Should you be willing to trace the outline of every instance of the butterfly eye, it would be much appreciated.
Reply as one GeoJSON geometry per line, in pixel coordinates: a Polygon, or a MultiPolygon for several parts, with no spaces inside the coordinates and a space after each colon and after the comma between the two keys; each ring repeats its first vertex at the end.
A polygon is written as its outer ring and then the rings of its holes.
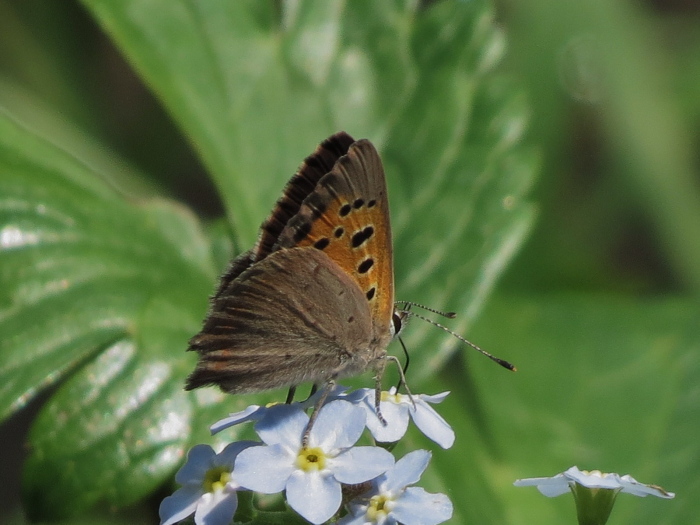
{"type": "Polygon", "coordinates": [[[394,337],[398,336],[403,328],[404,324],[404,319],[406,318],[407,312],[401,311],[394,311],[392,318],[392,336],[394,337]]]}

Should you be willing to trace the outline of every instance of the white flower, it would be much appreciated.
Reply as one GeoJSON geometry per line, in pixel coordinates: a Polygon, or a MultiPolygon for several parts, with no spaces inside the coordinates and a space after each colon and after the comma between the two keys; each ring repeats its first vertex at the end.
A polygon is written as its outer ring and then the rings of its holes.
{"type": "Polygon", "coordinates": [[[430,459],[430,452],[423,450],[418,450],[407,454],[396,463],[394,467],[373,481],[371,490],[349,504],[349,514],[341,519],[337,525],[394,525],[398,523],[405,525],[435,525],[451,518],[453,511],[452,502],[443,494],[432,494],[419,487],[408,487],[418,481],[430,459]]]}
{"type": "Polygon", "coordinates": [[[435,404],[443,401],[449,392],[433,395],[418,394],[410,396],[396,393],[396,388],[392,387],[389,391],[381,391],[380,411],[387,424],[383,425],[376,414],[374,389],[360,389],[343,397],[364,408],[367,413],[367,426],[376,440],[380,442],[396,442],[402,438],[408,427],[409,415],[420,430],[429,438],[445,449],[450,448],[454,442],[455,436],[454,432],[450,426],[428,403],[435,404]]]}
{"type": "Polygon", "coordinates": [[[229,416],[218,421],[209,427],[212,435],[237,424],[252,421],[258,421],[264,416],[268,409],[268,407],[264,407],[257,405],[251,405],[242,411],[230,414],[229,416]]]}
{"type": "Polygon", "coordinates": [[[236,460],[234,478],[241,486],[258,492],[270,494],[286,490],[287,503],[302,516],[313,523],[323,523],[335,514],[341,503],[341,483],[356,484],[372,479],[389,469],[394,463],[393,456],[385,450],[377,447],[353,447],[364,430],[365,415],[363,410],[345,401],[337,400],[323,405],[309,435],[307,447],[302,447],[302,438],[310,418],[299,406],[281,405],[274,413],[275,417],[266,417],[257,423],[256,431],[266,446],[249,448],[241,453],[236,460]]]}
{"type": "Polygon", "coordinates": [[[197,525],[226,525],[231,522],[236,510],[238,502],[236,492],[240,487],[231,479],[235,458],[242,450],[258,444],[249,440],[228,445],[219,455],[209,445],[196,445],[189,451],[187,461],[178,472],[175,479],[182,487],[162,501],[159,511],[162,525],[170,525],[184,519],[194,513],[194,520],[197,525]]]}
{"type": "Polygon", "coordinates": [[[575,466],[562,473],[549,477],[520,479],[515,481],[515,486],[536,486],[543,495],[550,497],[558,496],[567,492],[577,484],[588,488],[609,489],[642,497],[652,495],[663,498],[672,498],[676,495],[655,485],[648,485],[640,483],[628,475],[621,476],[615,473],[602,473],[596,470],[592,471],[581,471],[575,466]]]}
{"type": "MultiPolygon", "coordinates": [[[[278,403],[273,403],[265,406],[251,405],[242,411],[233,413],[211,425],[210,430],[211,434],[213,435],[232,426],[250,421],[259,421],[269,416],[274,419],[278,416],[274,413],[280,409],[274,408],[280,406],[285,406],[278,403]]],[[[314,406],[322,394],[321,390],[314,394],[304,401],[291,403],[291,406],[297,406],[306,409],[314,406]]],[[[326,403],[339,397],[348,388],[337,384],[331,391],[326,399],[326,403]]]]}

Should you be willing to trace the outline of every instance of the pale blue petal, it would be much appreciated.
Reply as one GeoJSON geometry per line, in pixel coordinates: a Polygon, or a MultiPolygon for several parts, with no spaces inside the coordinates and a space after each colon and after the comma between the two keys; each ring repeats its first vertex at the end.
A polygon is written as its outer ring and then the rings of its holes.
{"type": "Polygon", "coordinates": [[[236,491],[228,492],[224,491],[222,492],[210,493],[206,495],[207,497],[202,499],[196,510],[194,520],[196,525],[229,525],[232,521],[238,504],[236,491]]]}
{"type": "Polygon", "coordinates": [[[227,417],[222,419],[210,426],[210,431],[212,435],[237,424],[253,420],[257,420],[261,418],[267,409],[265,407],[261,407],[257,405],[251,405],[244,410],[236,413],[231,414],[227,417]]]}
{"type": "Polygon", "coordinates": [[[564,494],[570,490],[568,481],[563,474],[558,474],[552,477],[529,478],[516,480],[514,483],[515,486],[536,486],[542,494],[548,497],[555,497],[564,494]]]}
{"type": "Polygon", "coordinates": [[[358,511],[357,513],[349,514],[345,516],[338,521],[337,525],[372,525],[372,523],[366,519],[366,511],[358,511]]]}
{"type": "Polygon", "coordinates": [[[379,481],[381,491],[393,491],[402,489],[417,482],[426,468],[431,458],[431,453],[425,450],[417,450],[407,454],[396,462],[393,468],[388,471],[379,481]]]}
{"type": "Polygon", "coordinates": [[[391,400],[396,392],[396,388],[392,387],[388,392],[391,399],[380,402],[380,410],[384,419],[387,424],[385,425],[380,421],[376,411],[375,400],[375,389],[361,389],[349,394],[343,398],[364,409],[366,416],[366,424],[376,441],[385,443],[398,441],[404,436],[408,426],[409,417],[408,412],[408,400],[407,396],[401,396],[401,398],[406,398],[406,401],[397,403],[391,400]]]}
{"type": "Polygon", "coordinates": [[[238,454],[232,476],[232,481],[245,488],[262,493],[271,494],[283,491],[286,483],[294,469],[295,456],[290,456],[289,451],[280,445],[249,447],[238,454]]]}
{"type": "Polygon", "coordinates": [[[675,493],[667,491],[660,486],[643,484],[637,481],[629,475],[624,475],[619,477],[622,488],[622,492],[632,494],[641,497],[645,497],[648,495],[652,495],[666,499],[671,499],[675,497],[675,493]]]}
{"type": "Polygon", "coordinates": [[[422,394],[415,396],[429,403],[434,404],[438,404],[442,402],[450,393],[450,391],[446,391],[438,394],[430,395],[422,394]]]}
{"type": "MultiPolygon", "coordinates": [[[[331,390],[326,398],[325,403],[329,403],[334,400],[339,399],[346,399],[347,396],[343,395],[348,389],[348,387],[336,384],[331,390]]],[[[300,404],[304,409],[308,409],[314,407],[324,393],[324,389],[322,388],[317,390],[314,394],[304,401],[300,402],[300,404]]]]}
{"type": "Polygon", "coordinates": [[[554,497],[559,496],[566,493],[570,491],[569,483],[553,483],[551,484],[547,483],[543,483],[536,486],[540,493],[548,497],[554,497]]]}
{"type": "Polygon", "coordinates": [[[311,430],[309,437],[309,446],[322,448],[327,453],[352,446],[360,437],[365,427],[366,416],[362,409],[348,402],[341,400],[335,400],[323,406],[311,430]]]}
{"type": "Polygon", "coordinates": [[[446,495],[439,493],[435,494],[429,493],[419,487],[410,487],[395,501],[395,505],[390,514],[398,521],[405,525],[436,525],[445,521],[451,518],[453,513],[453,505],[446,495]]]}
{"type": "Polygon", "coordinates": [[[591,472],[584,472],[578,469],[575,465],[564,472],[564,476],[569,480],[589,488],[597,488],[616,489],[621,488],[619,481],[619,477],[615,474],[604,474],[597,471],[591,472]]]}
{"type": "Polygon", "coordinates": [[[384,449],[377,447],[364,446],[366,447],[356,447],[349,449],[336,457],[328,460],[327,464],[327,468],[331,470],[338,481],[348,484],[356,484],[373,479],[390,469],[394,464],[394,458],[392,454],[384,449]]]}
{"type": "Polygon", "coordinates": [[[190,483],[201,483],[206,473],[212,465],[212,461],[216,454],[209,445],[199,444],[192,447],[188,453],[187,461],[180,469],[177,473],[175,479],[178,484],[183,485],[190,483]]]}
{"type": "Polygon", "coordinates": [[[370,396],[374,397],[374,389],[365,388],[361,388],[346,394],[342,395],[342,399],[346,400],[354,404],[360,404],[364,402],[364,400],[370,396]]]}
{"type": "Polygon", "coordinates": [[[309,420],[309,416],[303,411],[299,405],[289,405],[283,404],[269,407],[266,412],[265,417],[256,424],[255,429],[262,441],[269,445],[280,443],[298,449],[301,447],[301,439],[309,420]]]}
{"type": "Polygon", "coordinates": [[[225,466],[233,470],[236,457],[242,451],[252,446],[258,446],[261,444],[253,441],[240,441],[231,443],[224,448],[212,461],[218,466],[225,466]]]}
{"type": "Polygon", "coordinates": [[[340,507],[342,496],[340,483],[331,476],[321,472],[305,472],[298,470],[291,475],[287,484],[286,497],[290,506],[303,517],[314,524],[320,524],[330,519],[340,507]]]}
{"type": "Polygon", "coordinates": [[[199,486],[188,485],[181,488],[171,495],[163,499],[159,508],[159,514],[162,525],[170,525],[179,522],[195,512],[198,503],[203,494],[203,489],[199,486]]]}
{"type": "Polygon", "coordinates": [[[454,442],[455,438],[454,432],[448,423],[431,407],[426,402],[419,398],[416,398],[416,408],[410,407],[409,410],[414,421],[417,427],[429,438],[445,449],[450,448],[454,442]]]}
{"type": "Polygon", "coordinates": [[[405,404],[397,404],[390,401],[382,401],[380,404],[380,410],[387,424],[383,425],[376,413],[376,409],[373,404],[367,414],[367,426],[374,438],[380,442],[395,442],[400,440],[405,434],[408,426],[409,418],[409,407],[405,404]]]}

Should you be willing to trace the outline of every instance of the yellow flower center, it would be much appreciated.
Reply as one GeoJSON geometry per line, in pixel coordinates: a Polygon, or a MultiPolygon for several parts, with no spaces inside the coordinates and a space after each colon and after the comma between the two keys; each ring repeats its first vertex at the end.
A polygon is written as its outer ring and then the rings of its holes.
{"type": "Polygon", "coordinates": [[[403,396],[402,395],[397,393],[393,394],[387,391],[382,391],[381,394],[381,401],[387,402],[391,402],[395,404],[400,404],[401,401],[403,396]]]}
{"type": "Polygon", "coordinates": [[[222,491],[226,485],[230,481],[231,473],[226,467],[220,466],[208,470],[204,478],[203,487],[205,491],[210,493],[222,491]]]}
{"type": "Polygon", "coordinates": [[[311,448],[302,448],[297,458],[296,463],[299,468],[306,472],[315,471],[320,471],[325,469],[326,460],[326,456],[323,450],[317,447],[311,448]]]}
{"type": "Polygon", "coordinates": [[[373,522],[377,523],[381,523],[385,520],[387,515],[393,507],[393,500],[387,496],[379,494],[372,497],[366,512],[366,516],[373,522]]]}

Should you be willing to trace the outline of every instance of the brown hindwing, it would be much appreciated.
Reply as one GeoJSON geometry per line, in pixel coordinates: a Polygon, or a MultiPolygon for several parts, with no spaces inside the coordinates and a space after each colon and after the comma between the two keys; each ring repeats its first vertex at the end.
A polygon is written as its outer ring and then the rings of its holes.
{"type": "Polygon", "coordinates": [[[335,377],[363,372],[376,357],[372,349],[372,322],[365,298],[351,278],[343,272],[322,252],[307,248],[293,248],[275,252],[242,273],[231,285],[228,292],[216,298],[203,330],[190,341],[191,348],[200,352],[200,359],[186,386],[188,390],[212,383],[231,393],[251,392],[298,384],[305,381],[322,382],[335,377]]]}

